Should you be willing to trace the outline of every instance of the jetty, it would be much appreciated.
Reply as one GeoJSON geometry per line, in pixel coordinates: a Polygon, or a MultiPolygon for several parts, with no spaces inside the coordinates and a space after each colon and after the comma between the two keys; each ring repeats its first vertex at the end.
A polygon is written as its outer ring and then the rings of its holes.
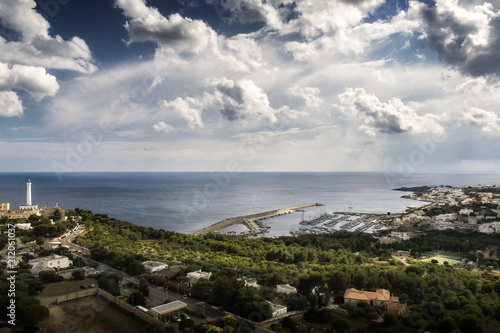
{"type": "Polygon", "coordinates": [[[308,207],[319,206],[324,206],[320,203],[309,203],[307,204],[299,205],[270,211],[235,217],[226,219],[194,233],[194,235],[203,235],[212,232],[217,232],[232,225],[241,224],[245,225],[249,230],[244,235],[254,235],[265,232],[269,227],[260,222],[265,219],[290,213],[301,210],[308,207]]]}

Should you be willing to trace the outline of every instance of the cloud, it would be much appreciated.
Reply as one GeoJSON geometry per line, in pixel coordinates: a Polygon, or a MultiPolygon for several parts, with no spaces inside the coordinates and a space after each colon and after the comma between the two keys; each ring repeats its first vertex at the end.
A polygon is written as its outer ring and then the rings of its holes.
{"type": "Polygon", "coordinates": [[[202,113],[201,105],[194,98],[190,98],[184,99],[179,97],[172,101],[162,101],[161,105],[163,108],[173,112],[178,115],[185,120],[189,128],[193,129],[197,127],[203,127],[204,125],[201,115],[202,113]]]}
{"type": "Polygon", "coordinates": [[[221,114],[226,120],[233,121],[239,120],[262,119],[274,122],[277,120],[276,115],[276,110],[271,107],[267,94],[252,81],[246,79],[235,81],[223,77],[223,78],[212,81],[211,86],[215,87],[216,91],[215,100],[219,104],[221,114]]]}
{"type": "Polygon", "coordinates": [[[16,93],[11,91],[0,91],[0,117],[14,117],[23,115],[23,108],[22,103],[19,99],[16,93]]]}
{"type": "Polygon", "coordinates": [[[0,37],[0,91],[2,91],[2,105],[7,108],[0,115],[7,116],[19,116],[23,114],[23,107],[17,93],[8,90],[21,89],[29,93],[35,100],[39,101],[45,97],[55,95],[59,88],[56,77],[47,73],[47,69],[61,69],[74,71],[82,73],[93,73],[98,69],[93,63],[92,55],[85,41],[78,37],[74,37],[70,40],[66,41],[59,36],[51,37],[49,33],[50,25],[35,9],[37,3],[32,0],[20,0],[16,1],[0,0],[0,28],[6,28],[7,32],[4,37],[0,37]]]}
{"type": "Polygon", "coordinates": [[[163,121],[159,121],[161,122],[158,122],[152,126],[155,131],[158,132],[169,132],[173,130],[173,127],[169,124],[168,124],[163,121]]]}
{"type": "Polygon", "coordinates": [[[473,76],[479,76],[492,74],[498,76],[500,72],[500,19],[500,12],[495,9],[492,4],[485,2],[480,5],[464,5],[456,1],[440,0],[432,7],[421,4],[413,6],[414,10],[418,10],[418,17],[423,23],[423,38],[427,39],[441,61],[457,67],[462,73],[473,76]]]}
{"type": "Polygon", "coordinates": [[[300,87],[296,85],[291,87],[287,91],[289,95],[300,98],[304,100],[307,107],[313,107],[317,108],[323,103],[323,99],[319,97],[321,92],[319,88],[315,87],[300,87]]]}
{"type": "Polygon", "coordinates": [[[477,125],[482,127],[482,131],[487,132],[496,132],[500,131],[500,120],[496,113],[489,111],[477,108],[472,108],[468,111],[464,112],[463,119],[465,121],[472,125],[477,125]]]}
{"type": "Polygon", "coordinates": [[[359,129],[370,135],[374,136],[378,133],[396,134],[403,133],[421,133],[428,132],[443,133],[443,128],[436,121],[434,116],[428,114],[420,117],[413,109],[407,106],[399,98],[392,98],[386,103],[379,100],[377,96],[366,93],[363,88],[346,88],[345,92],[338,96],[341,111],[349,117],[362,119],[364,123],[359,129]]]}
{"type": "Polygon", "coordinates": [[[51,37],[49,33],[50,24],[35,10],[36,2],[32,0],[22,0],[16,1],[0,0],[0,21],[2,25],[13,31],[9,40],[0,37],[0,62],[12,64],[28,65],[49,68],[70,70],[85,73],[90,73],[94,72],[98,69],[93,63],[93,59],[89,48],[83,39],[75,37],[67,41],[63,40],[60,36],[51,37]],[[20,39],[15,35],[21,34],[20,39]]]}
{"type": "Polygon", "coordinates": [[[8,1],[2,0],[0,3],[0,16],[2,23],[12,29],[21,33],[24,40],[31,40],[36,37],[43,36],[48,38],[49,35],[48,31],[50,27],[49,23],[35,10],[33,10],[36,6],[36,2],[32,0],[26,0],[8,1]]]}
{"type": "Polygon", "coordinates": [[[22,89],[26,91],[37,100],[40,100],[47,96],[54,96],[58,90],[59,86],[55,77],[47,73],[44,68],[29,66],[15,65],[10,67],[5,64],[0,63],[0,91],[15,89],[22,89]]]}
{"type": "Polygon", "coordinates": [[[129,37],[129,42],[138,42],[151,41],[163,46],[173,48],[181,52],[186,52],[199,53],[207,48],[212,44],[216,43],[216,33],[206,24],[202,21],[183,17],[177,13],[172,14],[166,18],[155,8],[146,6],[145,0],[117,0],[116,3],[130,20],[125,24],[129,37]]]}

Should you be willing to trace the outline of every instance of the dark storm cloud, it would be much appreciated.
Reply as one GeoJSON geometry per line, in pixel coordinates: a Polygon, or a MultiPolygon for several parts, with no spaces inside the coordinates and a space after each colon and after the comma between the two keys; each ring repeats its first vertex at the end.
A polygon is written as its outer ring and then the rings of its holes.
{"type": "Polygon", "coordinates": [[[449,8],[444,9],[437,7],[421,6],[420,14],[425,26],[425,32],[430,45],[436,52],[440,60],[456,67],[464,74],[477,77],[478,76],[494,75],[498,76],[500,73],[500,17],[494,17],[489,20],[486,27],[480,21],[473,19],[472,15],[477,13],[468,13],[472,16],[470,20],[466,20],[459,18],[453,10],[449,8]],[[486,43],[478,43],[474,41],[475,36],[481,33],[486,36],[486,43]]]}
{"type": "Polygon", "coordinates": [[[244,102],[243,100],[244,92],[242,88],[238,86],[229,86],[221,84],[216,86],[216,89],[225,96],[225,102],[223,106],[220,111],[224,118],[230,121],[235,121],[244,118],[244,116],[239,110],[239,106],[244,102]]]}

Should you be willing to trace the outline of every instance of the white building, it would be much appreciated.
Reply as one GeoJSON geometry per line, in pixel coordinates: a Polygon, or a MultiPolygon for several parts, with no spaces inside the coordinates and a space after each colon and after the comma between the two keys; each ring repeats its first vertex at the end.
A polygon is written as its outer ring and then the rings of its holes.
{"type": "Polygon", "coordinates": [[[168,267],[168,265],[164,263],[155,261],[146,261],[142,263],[142,264],[149,273],[151,273],[151,274],[161,270],[169,268],[168,267]]]}
{"type": "Polygon", "coordinates": [[[245,286],[250,286],[256,288],[258,290],[260,289],[260,285],[258,283],[256,279],[249,278],[243,277],[241,279],[243,282],[244,280],[245,286]]]}
{"type": "Polygon", "coordinates": [[[211,272],[204,272],[200,270],[198,271],[196,271],[187,273],[187,277],[189,278],[189,286],[192,287],[193,287],[196,282],[201,278],[210,279],[210,278],[212,274],[211,272]]]}
{"type": "Polygon", "coordinates": [[[67,257],[58,255],[52,255],[48,257],[39,258],[30,260],[29,263],[32,267],[31,269],[32,273],[36,273],[42,271],[56,268],[60,269],[67,268],[74,263],[67,257]]]}
{"type": "Polygon", "coordinates": [[[288,294],[297,293],[297,291],[295,287],[291,286],[288,284],[279,284],[281,285],[277,285],[276,288],[278,293],[283,293],[288,294]]]}
{"type": "Polygon", "coordinates": [[[282,305],[272,303],[268,301],[268,302],[271,307],[272,313],[272,317],[277,317],[283,315],[287,313],[287,307],[282,305]]]}
{"type": "Polygon", "coordinates": [[[15,225],[18,229],[23,230],[28,230],[32,229],[31,224],[32,223],[18,223],[15,225]]]}
{"type": "Polygon", "coordinates": [[[461,209],[459,212],[460,215],[469,215],[474,212],[473,211],[472,209],[463,208],[465,209],[461,209]]]}

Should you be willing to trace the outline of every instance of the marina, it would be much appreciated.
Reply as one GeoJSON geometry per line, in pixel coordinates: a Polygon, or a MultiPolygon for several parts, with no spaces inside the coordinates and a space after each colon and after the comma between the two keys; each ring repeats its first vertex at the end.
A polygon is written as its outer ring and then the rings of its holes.
{"type": "Polygon", "coordinates": [[[300,225],[299,229],[291,232],[296,235],[308,234],[331,233],[342,231],[356,232],[371,233],[375,233],[380,231],[389,229],[389,227],[379,223],[378,220],[384,214],[359,213],[347,212],[333,212],[332,214],[324,213],[319,216],[309,220],[304,220],[299,223],[300,225]]]}

